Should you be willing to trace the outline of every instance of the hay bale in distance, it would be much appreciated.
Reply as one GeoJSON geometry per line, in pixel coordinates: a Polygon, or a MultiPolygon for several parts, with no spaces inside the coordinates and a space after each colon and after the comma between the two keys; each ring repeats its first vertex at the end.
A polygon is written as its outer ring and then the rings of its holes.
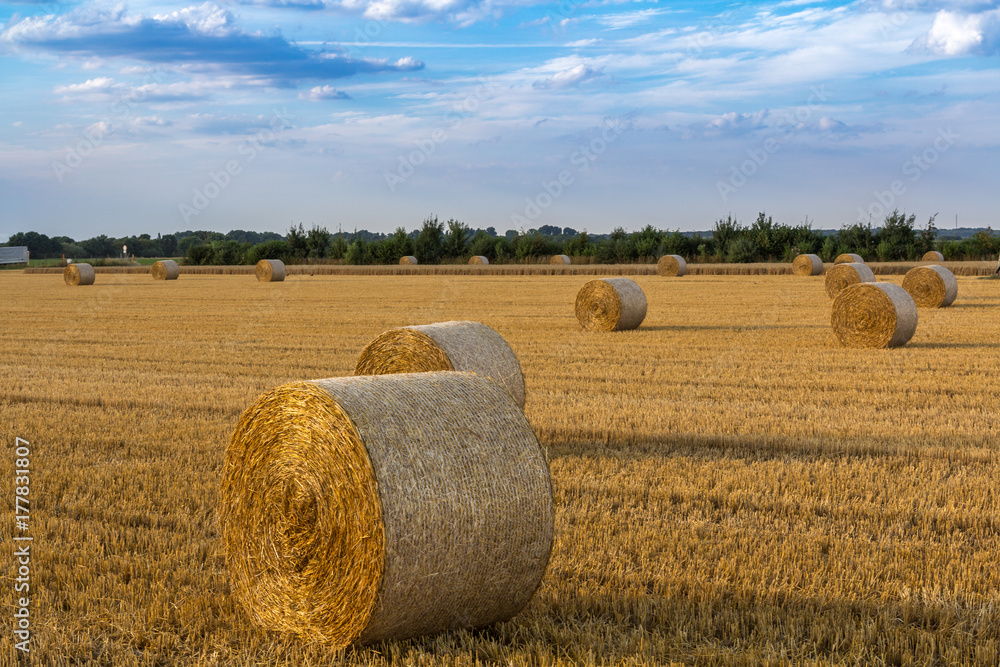
{"type": "Polygon", "coordinates": [[[285,264],[279,260],[261,260],[256,264],[255,273],[258,281],[265,282],[280,282],[284,280],[286,275],[285,264]]]}
{"type": "Polygon", "coordinates": [[[844,253],[837,256],[834,262],[835,264],[852,263],[864,263],[863,259],[860,255],[852,253],[844,253]]]}
{"type": "Polygon", "coordinates": [[[598,279],[589,281],[581,288],[576,297],[575,310],[577,318],[584,329],[594,331],[616,331],[634,329],[638,327],[644,319],[647,311],[647,302],[643,291],[639,285],[629,278],[620,278],[598,279]]]}
{"type": "Polygon", "coordinates": [[[419,262],[415,256],[404,256],[400,258],[399,263],[401,265],[417,265],[419,262]]]}
{"type": "Polygon", "coordinates": [[[560,265],[558,264],[567,265],[571,264],[571,260],[569,256],[564,254],[560,254],[558,255],[553,255],[550,260],[550,264],[560,265]]]}
{"type": "Polygon", "coordinates": [[[657,274],[666,277],[679,277],[686,275],[686,262],[683,257],[676,255],[665,255],[657,261],[657,274]]]}
{"type": "Polygon", "coordinates": [[[925,253],[922,257],[921,261],[928,262],[940,262],[945,260],[941,252],[932,250],[925,253]]]}
{"type": "Polygon", "coordinates": [[[470,265],[489,265],[489,261],[487,257],[478,255],[471,257],[468,263],[470,265]]]}
{"type": "Polygon", "coordinates": [[[892,283],[857,283],[844,288],[833,302],[831,324],[838,339],[843,346],[855,348],[881,348],[902,346],[910,340],[915,332],[918,318],[916,305],[905,289],[892,283]]]}
{"type": "Polygon", "coordinates": [[[70,286],[93,285],[95,281],[95,272],[92,266],[86,263],[73,263],[66,266],[63,273],[65,284],[70,286]]]}
{"type": "Polygon", "coordinates": [[[932,265],[913,268],[907,272],[902,283],[902,288],[908,292],[918,308],[935,308],[946,307],[952,304],[957,296],[958,286],[954,274],[947,268],[937,265],[932,265]]]}
{"type": "Polygon", "coordinates": [[[814,276],[822,274],[824,266],[821,258],[814,254],[799,254],[793,261],[793,274],[801,276],[814,276]]]}
{"type": "Polygon", "coordinates": [[[154,280],[176,280],[179,276],[179,267],[176,261],[172,260],[161,260],[154,263],[150,270],[150,274],[154,280]]]}
{"type": "Polygon", "coordinates": [[[525,405],[525,389],[522,369],[516,356],[504,338],[491,328],[481,323],[468,321],[447,322],[398,328],[384,332],[371,341],[362,351],[356,364],[355,375],[375,375],[437,371],[465,371],[489,378],[503,387],[520,408],[525,405]]]}
{"type": "Polygon", "coordinates": [[[849,285],[857,283],[875,283],[876,279],[870,267],[862,263],[843,263],[836,264],[827,271],[825,281],[826,292],[831,299],[836,298],[839,293],[849,285]]]}
{"type": "Polygon", "coordinates": [[[496,383],[470,373],[440,372],[326,379],[286,384],[267,392],[243,413],[228,447],[220,492],[220,526],[234,595],[257,626],[341,646],[405,638],[463,628],[481,627],[511,618],[525,606],[539,586],[551,552],[554,516],[551,483],[545,457],[525,416],[496,383]]]}

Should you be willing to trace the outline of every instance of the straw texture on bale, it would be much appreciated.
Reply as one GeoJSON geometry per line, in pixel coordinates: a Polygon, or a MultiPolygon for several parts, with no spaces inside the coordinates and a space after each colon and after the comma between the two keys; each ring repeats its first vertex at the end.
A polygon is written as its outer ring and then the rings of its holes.
{"type": "Polygon", "coordinates": [[[658,260],[657,265],[657,274],[666,277],[677,277],[684,276],[687,272],[687,267],[685,259],[678,255],[665,255],[658,260]]]}
{"type": "Polygon", "coordinates": [[[483,256],[472,256],[467,264],[472,265],[489,265],[489,261],[487,257],[483,256]]]}
{"type": "Polygon", "coordinates": [[[370,342],[361,353],[356,364],[355,375],[375,375],[437,371],[465,371],[489,378],[500,385],[522,409],[525,404],[525,386],[521,367],[515,354],[502,336],[488,326],[473,321],[453,321],[399,328],[384,332],[370,342]]]}
{"type": "Polygon", "coordinates": [[[172,260],[161,260],[154,263],[149,272],[154,280],[176,280],[179,275],[179,267],[176,261],[172,260]]]}
{"type": "Polygon", "coordinates": [[[935,308],[946,307],[952,304],[957,297],[958,285],[955,277],[949,269],[938,265],[931,265],[911,269],[903,279],[902,286],[912,297],[917,307],[924,308],[935,308]]]}
{"type": "Polygon", "coordinates": [[[415,256],[404,256],[400,258],[399,263],[401,265],[417,265],[419,262],[415,256]]]}
{"type": "Polygon", "coordinates": [[[74,263],[67,265],[63,272],[64,280],[65,284],[72,286],[85,285],[93,285],[95,281],[95,272],[92,266],[86,263],[74,263]]]}
{"type": "Polygon", "coordinates": [[[843,346],[854,348],[881,348],[902,346],[910,340],[915,332],[918,318],[916,306],[909,294],[901,287],[892,283],[858,283],[846,287],[833,302],[831,322],[835,335],[843,346]]]}
{"type": "Polygon", "coordinates": [[[647,304],[643,289],[630,278],[616,278],[591,280],[582,287],[576,297],[575,310],[577,318],[584,329],[594,331],[614,331],[636,329],[644,319],[647,311],[647,304]]]}
{"type": "Polygon", "coordinates": [[[799,254],[793,261],[793,271],[795,275],[804,276],[814,276],[822,274],[824,266],[821,258],[814,254],[799,254]]]}
{"type": "Polygon", "coordinates": [[[550,264],[562,264],[567,265],[571,264],[571,260],[569,256],[564,254],[557,255],[553,255],[550,260],[550,264]]]}
{"type": "Polygon", "coordinates": [[[848,286],[857,283],[875,283],[876,279],[870,267],[862,263],[844,263],[836,264],[827,271],[825,279],[825,286],[828,296],[832,299],[836,298],[839,293],[848,286]]]}
{"type": "Polygon", "coordinates": [[[834,262],[835,264],[852,263],[864,263],[863,259],[860,255],[852,253],[844,253],[837,256],[834,262]]]}
{"type": "Polygon", "coordinates": [[[256,625],[341,647],[489,625],[511,618],[525,606],[540,584],[553,546],[553,492],[544,455],[525,416],[496,383],[470,373],[443,372],[326,379],[282,385],[261,396],[241,417],[227,450],[220,493],[220,526],[234,595],[256,625]]]}
{"type": "Polygon", "coordinates": [[[286,269],[284,263],[279,260],[261,260],[256,264],[255,273],[258,281],[265,282],[280,282],[284,280],[286,275],[286,269]]]}
{"type": "Polygon", "coordinates": [[[922,261],[929,262],[939,262],[944,261],[944,257],[942,253],[938,251],[927,251],[922,257],[922,261]]]}

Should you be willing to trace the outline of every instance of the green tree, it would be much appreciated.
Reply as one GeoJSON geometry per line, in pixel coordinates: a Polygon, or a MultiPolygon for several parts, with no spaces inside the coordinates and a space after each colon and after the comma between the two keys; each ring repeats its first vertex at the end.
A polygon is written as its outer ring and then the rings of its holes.
{"type": "Polygon", "coordinates": [[[448,229],[445,242],[444,254],[449,257],[457,259],[466,256],[468,251],[468,243],[469,227],[463,223],[454,219],[450,219],[447,223],[448,229]]]}
{"type": "Polygon", "coordinates": [[[444,226],[436,217],[429,217],[423,221],[421,230],[414,242],[414,252],[419,262],[426,264],[435,264],[441,261],[444,251],[444,226]]]}

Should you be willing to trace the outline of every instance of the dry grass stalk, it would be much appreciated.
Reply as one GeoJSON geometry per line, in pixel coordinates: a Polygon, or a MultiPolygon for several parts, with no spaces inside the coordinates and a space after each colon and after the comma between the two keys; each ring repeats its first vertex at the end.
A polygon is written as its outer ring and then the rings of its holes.
{"type": "Polygon", "coordinates": [[[922,257],[921,261],[928,262],[939,262],[944,261],[944,257],[941,252],[932,250],[925,253],[922,257]]]}
{"type": "Polygon", "coordinates": [[[588,281],[580,290],[576,298],[575,309],[577,318],[584,329],[594,331],[615,331],[635,329],[642,323],[647,311],[647,302],[643,291],[639,285],[629,278],[611,278],[588,281]]]}
{"type": "Polygon", "coordinates": [[[265,282],[280,282],[284,280],[286,275],[286,269],[284,263],[279,260],[261,260],[256,264],[255,273],[258,281],[265,282]]]}
{"type": "Polygon", "coordinates": [[[814,276],[822,274],[824,266],[820,257],[814,254],[799,254],[793,261],[793,271],[795,275],[804,276],[814,276]]]}
{"type": "Polygon", "coordinates": [[[912,297],[917,307],[924,308],[938,308],[950,306],[957,297],[958,287],[956,278],[947,268],[937,265],[912,268],[903,279],[902,286],[912,297]]]}
{"type": "Polygon", "coordinates": [[[400,258],[399,263],[401,265],[418,265],[419,263],[415,256],[404,256],[400,258]]]}
{"type": "Polygon", "coordinates": [[[677,277],[684,276],[687,272],[687,264],[683,257],[676,255],[665,255],[658,260],[657,265],[657,274],[666,277],[677,277]]]}
{"type": "Polygon", "coordinates": [[[826,292],[831,299],[836,298],[839,293],[848,286],[857,283],[875,283],[876,279],[870,267],[862,263],[843,263],[836,264],[827,271],[825,281],[826,292]]]}
{"type": "Polygon", "coordinates": [[[179,275],[179,266],[175,260],[161,260],[154,263],[150,270],[150,274],[154,280],[176,280],[179,275]]]}
{"type": "Polygon", "coordinates": [[[843,346],[854,348],[875,348],[898,347],[907,343],[915,333],[918,317],[915,303],[905,289],[892,283],[858,283],[845,288],[833,302],[831,322],[835,335],[843,346]]]}
{"type": "Polygon", "coordinates": [[[834,262],[835,264],[852,263],[864,263],[863,259],[860,255],[852,253],[844,253],[837,256],[834,262]]]}
{"type": "Polygon", "coordinates": [[[550,264],[562,264],[567,265],[571,264],[571,260],[569,256],[564,254],[557,255],[553,255],[550,260],[550,264]]]}
{"type": "Polygon", "coordinates": [[[256,625],[341,647],[484,626],[507,620],[522,610],[539,586],[552,549],[554,520],[552,491],[546,459],[528,421],[499,385],[470,373],[447,372],[328,379],[287,384],[267,392],[242,414],[227,451],[220,497],[220,522],[234,594],[256,625]]]}
{"type": "Polygon", "coordinates": [[[491,328],[478,322],[466,321],[447,322],[399,328],[384,332],[369,343],[361,353],[355,367],[355,375],[374,375],[436,371],[466,371],[487,377],[501,385],[522,409],[525,404],[525,386],[521,367],[516,356],[504,338],[491,328]]]}
{"type": "Polygon", "coordinates": [[[489,265],[489,261],[487,257],[478,255],[476,256],[472,256],[469,260],[468,265],[489,265]]]}
{"type": "Polygon", "coordinates": [[[64,281],[68,286],[89,285],[93,285],[95,281],[95,273],[94,269],[90,264],[84,263],[71,263],[63,271],[64,281]]]}

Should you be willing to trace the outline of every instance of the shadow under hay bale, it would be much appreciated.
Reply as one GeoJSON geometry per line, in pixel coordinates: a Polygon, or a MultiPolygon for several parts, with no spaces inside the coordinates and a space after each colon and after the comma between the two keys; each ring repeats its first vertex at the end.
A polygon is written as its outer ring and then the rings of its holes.
{"type": "Polygon", "coordinates": [[[355,375],[375,375],[437,371],[465,371],[489,378],[503,387],[521,409],[525,404],[525,389],[522,369],[516,356],[504,338],[491,328],[478,322],[466,321],[447,322],[398,328],[384,332],[371,341],[362,351],[356,364],[355,375]]]}
{"type": "Polygon", "coordinates": [[[957,297],[958,285],[955,277],[950,270],[942,266],[935,265],[914,268],[907,272],[901,285],[912,297],[917,307],[922,308],[938,308],[950,306],[957,297]]]}
{"type": "Polygon", "coordinates": [[[825,279],[825,288],[829,298],[834,299],[847,286],[858,283],[875,283],[876,279],[871,268],[862,263],[836,264],[827,271],[825,279]]]}
{"type": "Polygon", "coordinates": [[[821,258],[814,254],[799,254],[793,261],[793,274],[801,276],[812,276],[821,275],[824,267],[821,258]]]}
{"type": "Polygon", "coordinates": [[[584,329],[592,331],[618,331],[638,328],[644,319],[647,311],[647,303],[643,290],[630,278],[608,278],[588,281],[578,292],[575,304],[575,312],[578,320],[584,329]]]}
{"type": "Polygon", "coordinates": [[[831,324],[838,340],[844,347],[859,348],[875,348],[898,347],[906,344],[914,335],[918,320],[916,305],[908,293],[900,286],[890,283],[858,283],[846,287],[835,299],[832,307],[831,324]]]}
{"type": "Polygon", "coordinates": [[[283,262],[279,260],[261,260],[256,264],[255,273],[258,281],[263,282],[279,282],[284,281],[286,274],[286,268],[283,262]]]}
{"type": "Polygon", "coordinates": [[[543,452],[523,413],[497,384],[470,373],[446,372],[339,378],[287,384],[267,392],[243,413],[227,450],[220,495],[220,523],[234,595],[257,626],[339,646],[358,645],[488,625],[510,619],[526,605],[539,586],[552,549],[554,520],[552,488],[543,452]]]}
{"type": "Polygon", "coordinates": [[[553,255],[550,260],[550,264],[561,265],[567,265],[571,264],[571,260],[569,256],[564,254],[557,255],[553,255]]]}
{"type": "Polygon", "coordinates": [[[94,269],[90,264],[84,263],[74,263],[69,265],[64,269],[63,274],[65,284],[70,286],[93,285],[95,281],[95,273],[94,269]]]}
{"type": "Polygon", "coordinates": [[[415,256],[402,256],[399,261],[399,265],[417,265],[419,262],[415,256]]]}
{"type": "Polygon", "coordinates": [[[676,255],[665,255],[658,260],[656,269],[658,275],[665,277],[679,277],[684,276],[687,272],[687,264],[683,257],[676,255]]]}
{"type": "Polygon", "coordinates": [[[835,264],[854,263],[864,263],[863,259],[860,255],[852,253],[844,253],[837,256],[834,262],[835,264]]]}
{"type": "Polygon", "coordinates": [[[161,260],[154,263],[150,270],[150,274],[154,280],[176,280],[179,276],[179,267],[176,261],[172,260],[161,260]]]}

